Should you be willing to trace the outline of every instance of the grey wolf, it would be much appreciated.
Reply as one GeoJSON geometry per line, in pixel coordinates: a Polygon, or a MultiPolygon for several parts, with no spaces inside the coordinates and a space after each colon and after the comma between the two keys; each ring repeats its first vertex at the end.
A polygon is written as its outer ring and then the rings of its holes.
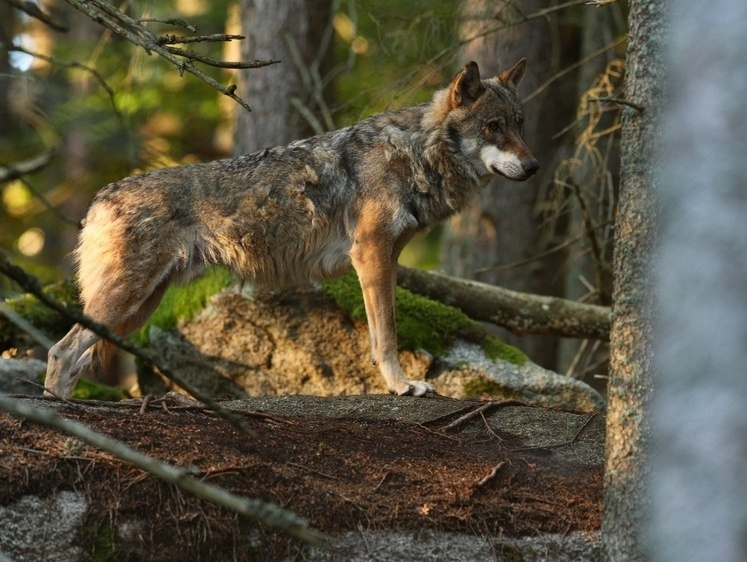
{"type": "MultiPolygon", "coordinates": [[[[524,58],[508,70],[488,79],[481,78],[477,63],[469,62],[447,87],[435,93],[430,102],[405,109],[378,114],[346,128],[244,156],[207,163],[167,168],[123,179],[101,189],[90,205],[74,253],[85,314],[125,336],[141,326],[157,307],[168,285],[192,280],[210,264],[225,266],[256,286],[279,286],[336,275],[353,266],[363,291],[371,344],[372,362],[378,366],[390,393],[420,395],[434,391],[429,383],[407,379],[398,363],[395,324],[394,290],[398,255],[413,235],[460,211],[480,189],[482,177],[492,174],[519,181],[528,180],[540,167],[523,139],[524,112],[516,91],[526,69],[524,58]]],[[[60,397],[70,396],[80,374],[92,375],[106,364],[113,345],[78,324],[49,351],[46,388],[60,397]]]]}

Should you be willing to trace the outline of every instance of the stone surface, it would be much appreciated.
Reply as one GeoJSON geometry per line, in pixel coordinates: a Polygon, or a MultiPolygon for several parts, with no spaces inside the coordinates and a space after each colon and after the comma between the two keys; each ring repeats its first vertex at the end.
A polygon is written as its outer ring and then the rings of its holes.
{"type": "Polygon", "coordinates": [[[43,390],[39,387],[25,381],[30,381],[39,384],[42,376],[46,369],[46,363],[37,359],[29,359],[21,360],[0,358],[0,392],[11,394],[20,394],[41,395],[43,390]]]}
{"type": "MultiPolygon", "coordinates": [[[[371,363],[368,330],[363,322],[354,322],[322,291],[309,289],[248,298],[234,292],[223,292],[212,297],[207,307],[191,321],[180,322],[174,331],[151,329],[150,338],[160,353],[187,381],[215,395],[236,397],[297,394],[329,396],[386,392],[381,376],[371,363]]],[[[405,351],[400,354],[401,363],[408,377],[421,380],[425,377],[443,395],[458,398],[477,393],[502,396],[548,407],[592,411],[604,410],[604,398],[583,382],[548,371],[529,361],[520,366],[504,360],[489,360],[478,345],[458,340],[447,354],[438,358],[420,351],[405,351]]],[[[143,392],[160,394],[166,389],[141,376],[143,392]]]]}

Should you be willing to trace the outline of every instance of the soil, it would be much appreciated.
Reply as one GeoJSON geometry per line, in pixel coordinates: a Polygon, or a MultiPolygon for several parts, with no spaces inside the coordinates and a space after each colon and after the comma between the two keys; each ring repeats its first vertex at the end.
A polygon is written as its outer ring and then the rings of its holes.
{"type": "MultiPolygon", "coordinates": [[[[258,434],[251,439],[199,404],[153,404],[141,413],[139,403],[61,402],[36,398],[35,403],[54,406],[62,416],[82,422],[163,461],[189,468],[194,475],[246,496],[272,502],[305,517],[314,528],[332,536],[351,531],[446,531],[482,536],[529,536],[598,531],[601,517],[604,416],[550,410],[515,403],[370,395],[334,398],[292,396],[225,402],[225,406],[244,411],[249,426],[258,434]],[[471,412],[478,413],[449,429],[449,424],[471,412]]],[[[270,560],[303,558],[306,547],[293,539],[196,498],[76,439],[0,412],[0,505],[7,505],[26,495],[48,496],[61,489],[85,491],[89,505],[84,528],[75,539],[89,555],[111,560],[270,560]]]]}

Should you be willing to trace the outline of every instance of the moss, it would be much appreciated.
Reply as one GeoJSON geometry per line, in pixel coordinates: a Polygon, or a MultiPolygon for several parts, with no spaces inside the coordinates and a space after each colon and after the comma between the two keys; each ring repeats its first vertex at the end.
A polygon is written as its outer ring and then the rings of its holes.
{"type": "Polygon", "coordinates": [[[97,383],[81,377],[78,382],[71,397],[81,399],[88,399],[106,401],[119,401],[130,397],[123,389],[97,383]]]}
{"type": "MultiPolygon", "coordinates": [[[[527,361],[526,355],[519,350],[487,334],[481,326],[457,309],[397,287],[396,294],[398,346],[400,350],[415,350],[422,349],[434,355],[444,355],[459,336],[482,346],[488,358],[495,360],[501,359],[520,365],[527,361]]],[[[365,320],[366,316],[361,289],[354,271],[348,273],[340,278],[323,282],[324,289],[353,320],[365,320]]]]}
{"type": "Polygon", "coordinates": [[[513,388],[501,384],[493,380],[482,377],[478,377],[463,384],[463,390],[466,397],[483,396],[497,396],[509,399],[521,399],[520,394],[513,388]]]}
{"type": "Polygon", "coordinates": [[[223,268],[213,267],[200,277],[185,285],[172,285],[166,292],[159,307],[149,319],[145,326],[133,334],[133,341],[139,345],[143,345],[149,341],[148,335],[150,327],[156,327],[162,330],[168,330],[174,327],[180,318],[189,319],[193,317],[205,307],[209,298],[229,285],[232,280],[230,272],[223,268]]]}
{"type": "MultiPolygon", "coordinates": [[[[70,321],[38,300],[35,296],[27,293],[5,300],[6,305],[52,338],[59,337],[69,330],[72,325],[70,321]]],[[[43,288],[44,293],[71,308],[80,310],[77,287],[73,279],[68,279],[61,282],[48,285],[43,288]]],[[[0,342],[5,347],[25,347],[31,343],[26,334],[0,314],[0,342]]]]}
{"type": "Polygon", "coordinates": [[[120,560],[114,544],[112,531],[109,523],[105,523],[100,526],[99,532],[92,542],[93,551],[91,557],[91,562],[114,562],[120,560]]]}

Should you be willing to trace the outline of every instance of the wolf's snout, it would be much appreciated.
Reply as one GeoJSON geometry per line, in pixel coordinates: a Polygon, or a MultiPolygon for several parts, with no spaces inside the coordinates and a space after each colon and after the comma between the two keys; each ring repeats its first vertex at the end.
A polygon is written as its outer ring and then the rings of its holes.
{"type": "Polygon", "coordinates": [[[528,159],[524,159],[521,163],[522,168],[527,177],[531,177],[540,169],[540,165],[538,161],[533,158],[528,159]]]}

